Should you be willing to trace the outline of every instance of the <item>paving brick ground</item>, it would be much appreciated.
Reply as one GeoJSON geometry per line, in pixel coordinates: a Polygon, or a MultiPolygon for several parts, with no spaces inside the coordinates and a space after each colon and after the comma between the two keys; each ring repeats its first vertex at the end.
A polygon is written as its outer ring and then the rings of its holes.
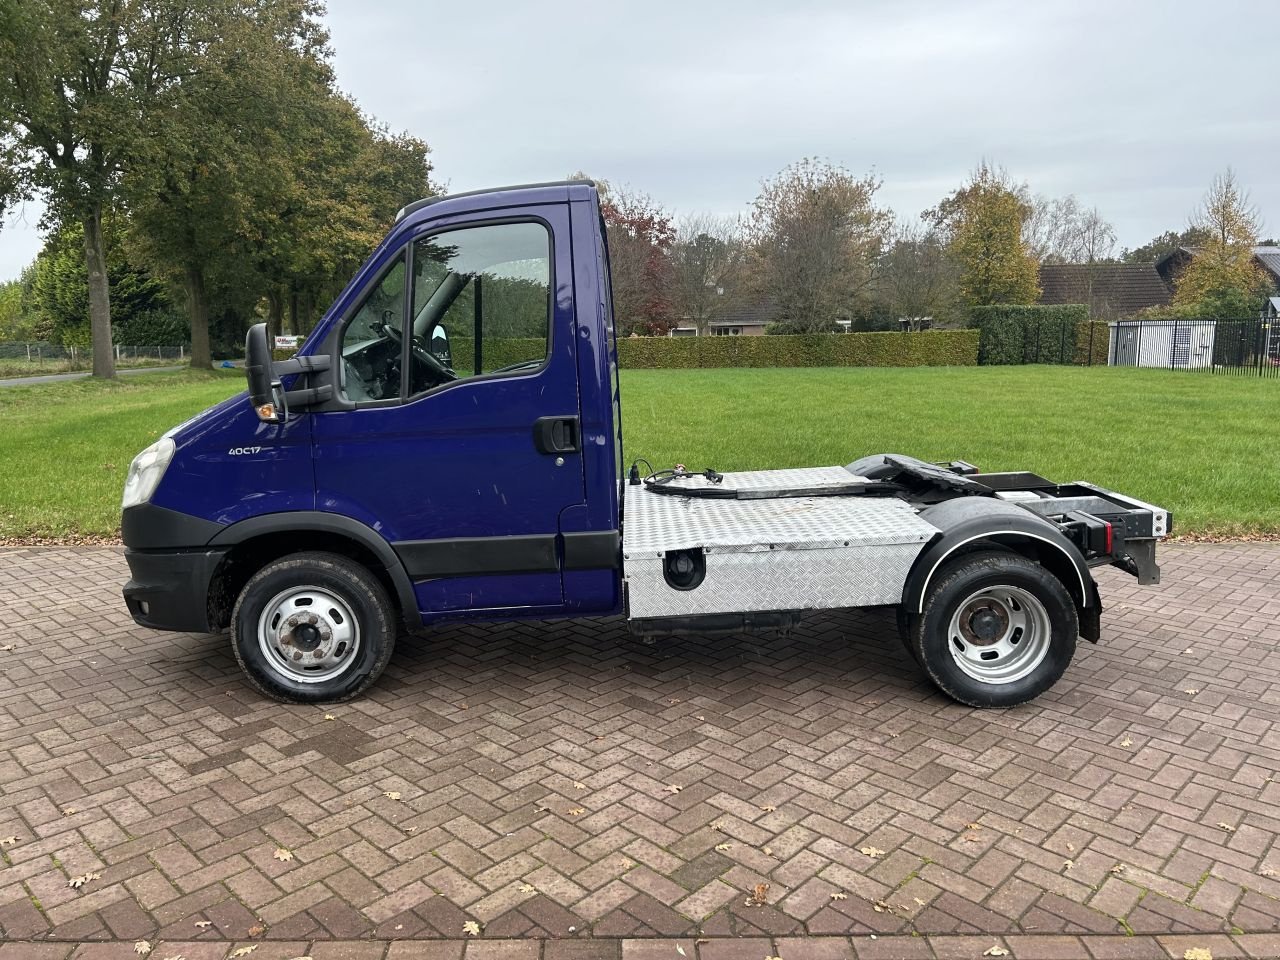
{"type": "Polygon", "coordinates": [[[482,936],[466,945],[466,960],[681,960],[676,943],[703,960],[980,955],[995,934],[1015,957],[1172,956],[1202,944],[1219,957],[1280,955],[1280,548],[1270,544],[1168,547],[1163,587],[1143,589],[1118,572],[1104,571],[1104,642],[1082,648],[1067,676],[1035,704],[1007,712],[978,712],[948,702],[923,682],[898,645],[891,615],[881,610],[815,618],[790,638],[639,643],[615,621],[453,628],[402,642],[385,676],[367,698],[325,710],[266,702],[241,679],[225,638],[164,634],[135,627],[118,596],[126,570],[117,548],[7,549],[0,560],[0,841],[0,936],[0,959],[130,956],[137,938],[160,944],[152,957],[223,958],[241,941],[260,944],[252,960],[297,956],[458,960],[464,922],[478,922],[482,936]]]}

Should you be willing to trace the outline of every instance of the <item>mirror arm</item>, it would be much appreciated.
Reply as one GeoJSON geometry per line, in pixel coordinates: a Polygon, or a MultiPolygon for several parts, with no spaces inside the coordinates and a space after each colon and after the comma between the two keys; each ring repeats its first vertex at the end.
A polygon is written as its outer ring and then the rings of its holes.
{"type": "Polygon", "coordinates": [[[287,402],[292,402],[301,406],[308,406],[326,401],[333,397],[333,387],[327,384],[318,387],[292,390],[283,393],[282,395],[286,402],[286,416],[287,414],[287,402]]]}
{"type": "Polygon", "coordinates": [[[281,377],[297,373],[306,373],[321,372],[329,370],[331,365],[331,358],[327,355],[314,355],[310,356],[295,357],[285,360],[275,361],[272,366],[272,371],[277,377],[281,377]]]}

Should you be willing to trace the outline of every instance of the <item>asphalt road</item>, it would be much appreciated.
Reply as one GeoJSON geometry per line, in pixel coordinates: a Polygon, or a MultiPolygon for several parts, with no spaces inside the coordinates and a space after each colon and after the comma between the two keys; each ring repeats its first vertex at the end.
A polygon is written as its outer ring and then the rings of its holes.
{"type": "MultiPolygon", "coordinates": [[[[0,379],[0,387],[7,386],[15,386],[34,385],[81,379],[91,376],[89,372],[68,373],[4,379],[0,379]]],[[[129,375],[143,373],[170,372],[186,369],[185,365],[179,366],[125,368],[116,370],[119,375],[129,375]]]]}

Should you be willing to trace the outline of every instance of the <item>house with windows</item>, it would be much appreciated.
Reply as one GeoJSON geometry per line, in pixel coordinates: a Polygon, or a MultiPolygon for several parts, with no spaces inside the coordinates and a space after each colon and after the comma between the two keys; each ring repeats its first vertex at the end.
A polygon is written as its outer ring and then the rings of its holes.
{"type": "MultiPolygon", "coordinates": [[[[721,336],[753,336],[764,335],[767,324],[776,319],[776,310],[771,302],[744,304],[730,308],[724,315],[709,322],[710,335],[721,336]]],[[[691,318],[681,318],[677,326],[670,331],[670,336],[698,336],[697,326],[691,318]]]]}

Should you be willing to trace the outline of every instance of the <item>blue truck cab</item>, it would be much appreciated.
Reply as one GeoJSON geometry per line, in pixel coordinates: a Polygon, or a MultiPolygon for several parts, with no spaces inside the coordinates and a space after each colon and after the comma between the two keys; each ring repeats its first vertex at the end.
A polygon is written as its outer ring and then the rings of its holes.
{"type": "Polygon", "coordinates": [[[903,642],[945,693],[978,706],[1001,706],[1028,700],[1056,681],[1071,660],[1077,635],[1097,640],[1100,604],[1090,568],[1110,563],[1153,583],[1155,542],[1169,532],[1169,512],[1085,483],[1057,485],[1029,473],[982,474],[961,461],[941,466],[898,455],[877,455],[835,467],[728,474],[624,468],[618,371],[606,235],[594,184],[572,180],[441,197],[411,203],[291,360],[272,361],[263,324],[250,330],[245,350],[249,389],[176,426],[135,458],[124,491],[122,530],[131,574],[123,595],[135,622],[154,629],[229,633],[237,658],[260,691],[286,700],[324,702],[356,696],[376,680],[399,637],[447,621],[628,615],[635,629],[652,634],[787,627],[809,610],[884,604],[898,606],[903,642]]]}

